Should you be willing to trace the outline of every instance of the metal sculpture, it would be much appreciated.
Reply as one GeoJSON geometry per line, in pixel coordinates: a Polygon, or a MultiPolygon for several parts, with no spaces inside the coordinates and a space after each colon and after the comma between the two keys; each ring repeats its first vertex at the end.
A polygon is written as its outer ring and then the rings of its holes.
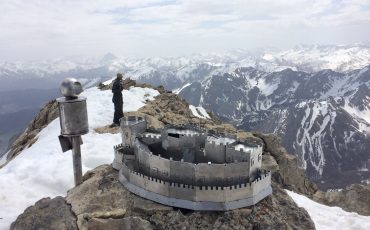
{"type": "Polygon", "coordinates": [[[81,137],[81,135],[87,134],[89,132],[88,125],[88,119],[86,101],[86,97],[78,96],[83,90],[82,86],[80,82],[73,78],[66,78],[62,83],[60,87],[60,92],[64,97],[57,98],[60,120],[61,134],[59,138],[63,153],[69,150],[72,150],[73,162],[74,177],[75,185],[76,186],[82,183],[82,173],[81,154],[81,150],[80,145],[83,144],[81,137]]]}

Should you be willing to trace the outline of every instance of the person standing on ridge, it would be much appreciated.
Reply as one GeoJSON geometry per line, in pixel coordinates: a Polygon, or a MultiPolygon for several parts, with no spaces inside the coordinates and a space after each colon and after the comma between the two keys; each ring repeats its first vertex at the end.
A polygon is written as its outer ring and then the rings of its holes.
{"type": "Polygon", "coordinates": [[[114,116],[113,123],[111,126],[111,127],[115,127],[120,125],[119,119],[123,117],[123,100],[122,95],[123,85],[123,81],[122,83],[123,76],[121,73],[117,73],[117,77],[116,78],[113,82],[112,90],[113,94],[112,102],[114,103],[114,116]]]}

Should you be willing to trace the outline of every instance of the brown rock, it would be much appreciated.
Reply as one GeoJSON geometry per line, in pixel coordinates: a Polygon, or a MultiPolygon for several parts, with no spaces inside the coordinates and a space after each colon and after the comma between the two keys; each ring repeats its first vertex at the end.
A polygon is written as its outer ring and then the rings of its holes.
{"type": "Polygon", "coordinates": [[[270,153],[266,153],[262,155],[262,167],[260,168],[271,171],[273,173],[279,171],[279,166],[274,157],[269,154],[270,153]]]}
{"type": "Polygon", "coordinates": [[[193,123],[198,124],[202,127],[210,129],[210,128],[226,130],[233,130],[235,133],[235,128],[231,125],[225,124],[221,124],[218,120],[212,119],[205,119],[199,118],[194,116],[189,108],[189,104],[184,100],[177,95],[170,92],[164,92],[154,98],[156,99],[149,102],[137,111],[148,116],[157,126],[169,124],[184,124],[193,123]],[[219,125],[219,127],[216,126],[219,125]]]}
{"type": "Polygon", "coordinates": [[[103,165],[88,173],[84,178],[85,179],[84,183],[68,191],[66,200],[72,207],[72,209],[79,221],[77,221],[79,228],[86,228],[88,221],[92,218],[122,218],[126,213],[129,200],[128,193],[122,186],[119,182],[117,172],[112,170],[111,166],[103,165]]]}
{"type": "Polygon", "coordinates": [[[116,219],[109,218],[109,219],[93,218],[87,222],[87,229],[100,230],[151,230],[152,228],[151,224],[147,221],[142,219],[139,217],[128,217],[124,218],[116,219]]]}
{"type": "Polygon", "coordinates": [[[274,134],[268,134],[254,133],[254,135],[260,138],[264,141],[264,151],[270,153],[275,159],[279,166],[279,170],[273,174],[273,180],[281,184],[285,188],[303,194],[307,195],[308,197],[312,197],[314,193],[318,190],[316,185],[307,178],[303,169],[298,166],[297,158],[294,156],[289,154],[284,147],[282,147],[280,138],[274,134]]]}
{"type": "Polygon", "coordinates": [[[259,138],[253,135],[253,133],[244,131],[245,130],[238,130],[237,134],[237,138],[241,140],[246,140],[254,142],[258,142],[257,143],[262,145],[264,144],[262,140],[259,138]]]}
{"type": "Polygon", "coordinates": [[[347,211],[352,212],[357,212],[358,214],[370,216],[370,185],[356,185],[351,185],[344,189],[340,190],[330,190],[326,192],[319,191],[315,193],[313,197],[315,201],[331,206],[337,206],[342,208],[347,211]]]}
{"type": "Polygon", "coordinates": [[[77,229],[76,218],[71,210],[71,207],[65,201],[63,197],[57,197],[52,199],[48,198],[44,198],[35,203],[35,205],[28,208],[12,223],[10,229],[15,230],[38,230],[45,229],[66,230],[64,229],[72,230],[77,229]]]}
{"type": "Polygon", "coordinates": [[[315,229],[314,224],[305,210],[296,206],[294,202],[278,184],[274,183],[273,186],[273,195],[265,199],[256,205],[251,207],[222,212],[197,212],[189,211],[183,212],[179,211],[175,211],[164,213],[156,213],[150,217],[150,221],[155,229],[315,229]]]}
{"type": "Polygon", "coordinates": [[[100,134],[108,133],[115,134],[120,133],[120,128],[118,127],[110,127],[110,125],[106,125],[106,126],[99,127],[94,129],[95,131],[96,132],[100,134]]]}

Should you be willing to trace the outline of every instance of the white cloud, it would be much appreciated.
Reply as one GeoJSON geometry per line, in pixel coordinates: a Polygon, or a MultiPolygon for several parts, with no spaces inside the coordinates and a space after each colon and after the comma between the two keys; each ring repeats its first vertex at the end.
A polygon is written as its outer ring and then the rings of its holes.
{"type": "Polygon", "coordinates": [[[70,55],[82,54],[97,56],[109,51],[121,55],[138,56],[179,55],[193,52],[214,51],[237,48],[251,48],[268,46],[287,47],[302,43],[343,43],[366,42],[370,34],[370,2],[365,0],[314,0],[250,0],[222,1],[168,0],[164,1],[148,0],[136,1],[99,0],[95,1],[79,0],[1,0],[0,5],[0,59],[7,60],[30,59],[42,59],[70,55]]]}

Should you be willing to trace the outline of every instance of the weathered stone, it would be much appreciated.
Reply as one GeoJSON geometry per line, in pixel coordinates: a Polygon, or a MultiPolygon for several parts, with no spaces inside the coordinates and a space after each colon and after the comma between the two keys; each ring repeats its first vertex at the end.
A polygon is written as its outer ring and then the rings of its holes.
{"type": "Polygon", "coordinates": [[[150,221],[155,229],[315,229],[314,224],[305,210],[296,206],[294,202],[278,184],[274,183],[273,186],[274,191],[273,195],[262,201],[250,209],[237,209],[232,211],[222,212],[189,212],[183,213],[179,211],[175,212],[157,213],[150,217],[150,221]]]}
{"type": "Polygon", "coordinates": [[[331,206],[337,206],[342,208],[347,211],[356,212],[362,215],[370,215],[370,186],[355,184],[357,185],[351,185],[344,189],[340,190],[330,190],[326,192],[319,191],[315,193],[313,197],[315,201],[331,206]]]}
{"type": "Polygon", "coordinates": [[[132,212],[135,213],[142,215],[143,214],[148,215],[152,215],[156,213],[157,212],[166,212],[171,211],[174,209],[173,208],[169,206],[161,205],[157,203],[150,200],[144,199],[140,197],[133,195],[134,197],[132,204],[132,212]]]}
{"type": "MultiPolygon", "coordinates": [[[[201,127],[218,132],[236,133],[235,127],[230,124],[225,124],[221,123],[218,119],[214,118],[210,119],[205,119],[199,118],[194,116],[189,108],[189,104],[184,100],[177,95],[167,91],[163,91],[160,95],[156,96],[153,101],[148,101],[146,105],[139,109],[138,111],[125,113],[124,116],[132,116],[132,115],[145,117],[149,129],[158,129],[163,127],[167,124],[186,124],[190,123],[199,124],[201,127]]],[[[111,128],[107,126],[103,126],[95,129],[96,132],[101,133],[118,133],[120,129],[116,128],[111,128]]]]}
{"type": "Polygon", "coordinates": [[[116,127],[110,127],[110,125],[106,125],[106,126],[99,127],[94,129],[95,131],[96,132],[100,134],[108,133],[115,134],[120,133],[120,130],[118,126],[116,127]]]}
{"type": "MultiPolygon", "coordinates": [[[[198,124],[202,127],[206,127],[206,125],[221,125],[220,121],[216,119],[204,119],[194,116],[189,108],[189,104],[184,100],[177,95],[169,92],[164,92],[159,95],[155,97],[155,100],[148,102],[146,105],[139,109],[139,112],[153,117],[160,122],[164,124],[181,124],[194,123],[198,124]]],[[[231,125],[223,125],[222,128],[228,127],[231,125]]]]}
{"type": "Polygon", "coordinates": [[[93,218],[88,221],[87,225],[87,229],[102,230],[149,230],[153,229],[149,221],[141,219],[140,217],[125,217],[127,218],[116,219],[108,218],[110,219],[93,218]]]}
{"type": "Polygon", "coordinates": [[[275,172],[272,176],[273,180],[283,185],[287,189],[292,190],[305,195],[312,197],[314,193],[318,190],[316,185],[307,178],[303,169],[298,166],[297,158],[294,156],[289,154],[284,147],[282,147],[280,138],[274,134],[268,134],[254,133],[254,135],[260,138],[264,141],[265,145],[265,152],[269,152],[275,159],[279,166],[279,170],[275,172]]]}
{"type": "Polygon", "coordinates": [[[84,183],[68,191],[66,200],[72,207],[73,212],[75,213],[78,219],[78,225],[80,229],[85,227],[90,218],[121,218],[125,215],[128,205],[129,200],[128,193],[125,189],[122,189],[122,185],[119,183],[117,174],[110,166],[104,165],[97,168],[93,172],[87,173],[89,174],[83,178],[86,179],[84,183]]]}
{"type": "Polygon", "coordinates": [[[262,169],[268,170],[272,172],[273,173],[279,171],[279,166],[274,157],[272,156],[268,153],[264,153],[262,157],[262,169]]]}
{"type": "Polygon", "coordinates": [[[253,133],[244,131],[245,130],[238,130],[237,133],[237,138],[241,140],[246,140],[250,141],[255,142],[260,145],[264,145],[263,141],[259,138],[253,135],[253,133]]]}
{"type": "Polygon", "coordinates": [[[19,230],[23,229],[28,230],[52,229],[59,230],[57,229],[63,230],[67,229],[70,230],[77,229],[76,218],[71,210],[71,206],[66,203],[64,198],[60,197],[57,197],[52,199],[48,198],[44,198],[35,203],[35,205],[28,208],[12,223],[10,229],[19,230]]]}

